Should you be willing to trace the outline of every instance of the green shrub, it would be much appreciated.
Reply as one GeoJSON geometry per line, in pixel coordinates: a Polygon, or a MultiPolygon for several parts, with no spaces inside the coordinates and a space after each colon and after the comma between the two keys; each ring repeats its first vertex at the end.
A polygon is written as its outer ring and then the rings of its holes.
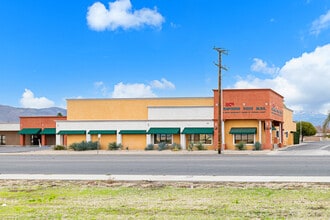
{"type": "Polygon", "coordinates": [[[167,144],[164,142],[162,142],[158,144],[158,150],[161,151],[167,149],[167,144]]]}
{"type": "Polygon", "coordinates": [[[62,145],[55,145],[53,148],[53,150],[66,150],[66,147],[62,145]]]}
{"type": "Polygon", "coordinates": [[[190,142],[188,146],[188,151],[193,151],[194,146],[193,142],[190,142]]]}
{"type": "Polygon", "coordinates": [[[195,145],[198,151],[199,150],[206,150],[205,146],[201,143],[197,143],[199,144],[195,145]]]}
{"type": "Polygon", "coordinates": [[[262,146],[260,142],[255,142],[254,147],[253,151],[254,150],[258,151],[261,150],[262,150],[262,146]]]}
{"type": "Polygon", "coordinates": [[[244,150],[245,148],[245,143],[241,141],[242,142],[240,142],[235,145],[236,149],[240,150],[244,150]]]}
{"type": "Polygon", "coordinates": [[[122,147],[122,144],[118,144],[115,142],[111,142],[110,144],[109,142],[108,149],[109,150],[117,150],[122,149],[123,145],[122,147]]]}
{"type": "Polygon", "coordinates": [[[148,150],[154,150],[154,144],[148,144],[145,148],[146,152],[148,150]]]}
{"type": "Polygon", "coordinates": [[[173,143],[171,147],[171,150],[176,151],[178,151],[182,149],[181,145],[176,143],[173,143]]]}
{"type": "Polygon", "coordinates": [[[74,143],[69,146],[69,148],[74,150],[77,151],[96,150],[98,149],[98,142],[94,142],[90,141],[89,142],[83,141],[79,143],[74,143]]]}

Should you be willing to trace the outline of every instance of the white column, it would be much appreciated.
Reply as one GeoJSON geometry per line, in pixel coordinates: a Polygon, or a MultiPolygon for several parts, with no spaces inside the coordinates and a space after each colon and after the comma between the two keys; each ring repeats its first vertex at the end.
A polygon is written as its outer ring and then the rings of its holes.
{"type": "Polygon", "coordinates": [[[147,145],[152,144],[151,135],[152,134],[147,134],[146,137],[146,141],[147,145]]]}
{"type": "Polygon", "coordinates": [[[222,123],[222,129],[221,133],[222,137],[222,141],[221,150],[225,150],[222,148],[224,148],[225,140],[225,122],[224,121],[220,122],[222,123]]]}
{"type": "Polygon", "coordinates": [[[279,123],[279,143],[283,144],[282,143],[282,137],[283,139],[282,134],[282,123],[279,123]]]}
{"type": "Polygon", "coordinates": [[[180,134],[180,144],[183,150],[187,149],[186,148],[186,134],[180,134]]]}
{"type": "Polygon", "coordinates": [[[91,135],[89,134],[89,130],[87,130],[86,133],[86,142],[92,141],[91,140],[91,135]]]}
{"type": "Polygon", "coordinates": [[[273,130],[272,120],[271,122],[269,131],[270,133],[270,141],[272,145],[274,144],[273,139],[273,132],[272,128],[273,130]]]}
{"type": "Polygon", "coordinates": [[[117,144],[122,144],[122,135],[118,133],[117,132],[116,140],[117,144]]]}
{"type": "Polygon", "coordinates": [[[262,143],[262,122],[263,121],[259,120],[258,130],[259,138],[259,143],[262,143]]]}
{"type": "Polygon", "coordinates": [[[56,134],[56,145],[63,145],[63,144],[61,140],[62,140],[61,135],[56,134]]]}

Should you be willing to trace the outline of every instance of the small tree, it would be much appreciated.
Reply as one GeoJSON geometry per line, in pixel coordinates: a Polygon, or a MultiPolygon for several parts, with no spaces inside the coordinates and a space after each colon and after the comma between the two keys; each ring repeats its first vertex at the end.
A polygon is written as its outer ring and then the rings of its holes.
{"type": "Polygon", "coordinates": [[[327,130],[330,123],[330,110],[327,117],[323,123],[322,129],[324,137],[325,136],[327,136],[327,130]]]}
{"type": "Polygon", "coordinates": [[[317,131],[316,128],[309,122],[301,121],[296,124],[296,130],[299,135],[301,134],[301,142],[305,136],[311,136],[315,135],[317,131]]]}

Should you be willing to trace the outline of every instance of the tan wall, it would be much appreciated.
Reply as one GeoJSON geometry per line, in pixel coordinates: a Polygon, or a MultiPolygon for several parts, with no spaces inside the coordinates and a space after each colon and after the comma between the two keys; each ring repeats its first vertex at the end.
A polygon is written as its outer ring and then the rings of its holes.
{"type": "Polygon", "coordinates": [[[284,120],[283,129],[285,130],[292,131],[296,131],[296,124],[293,120],[293,114],[292,110],[285,108],[284,109],[284,120]]]}
{"type": "Polygon", "coordinates": [[[2,131],[1,130],[0,135],[4,135],[6,138],[6,145],[20,145],[20,136],[17,131],[2,131]]]}
{"type": "MultiPolygon", "coordinates": [[[[233,127],[237,127],[241,128],[246,127],[255,127],[257,128],[257,132],[255,135],[255,141],[257,141],[259,140],[258,125],[259,127],[258,120],[226,120],[225,123],[225,143],[226,149],[233,150],[235,150],[235,144],[233,140],[234,135],[229,133],[231,128],[233,127]]],[[[246,145],[246,149],[250,149],[249,150],[253,149],[253,145],[246,145]]],[[[264,136],[263,134],[262,136],[264,136]]]]}
{"type": "Polygon", "coordinates": [[[296,124],[293,120],[293,111],[285,107],[284,110],[284,117],[283,132],[284,130],[283,137],[283,145],[285,146],[289,145],[293,145],[294,143],[294,135],[295,134],[291,133],[296,131],[296,124]],[[286,136],[285,132],[288,132],[288,139],[286,136]]]}
{"type": "MultiPolygon", "coordinates": [[[[100,149],[104,150],[108,150],[108,146],[110,142],[111,143],[116,142],[117,138],[116,139],[116,135],[110,135],[102,134],[100,140],[100,149]]],[[[98,141],[98,135],[91,135],[91,141],[95,142],[98,141]]]]}
{"type": "Polygon", "coordinates": [[[67,135],[67,146],[69,146],[74,143],[79,143],[83,141],[86,141],[86,135],[67,135]]]}
{"type": "Polygon", "coordinates": [[[180,144],[180,134],[174,134],[173,137],[173,143],[180,144]]]}
{"type": "Polygon", "coordinates": [[[122,137],[122,144],[125,150],[127,146],[129,150],[144,150],[146,146],[146,135],[144,134],[123,134],[122,137]]]}
{"type": "Polygon", "coordinates": [[[148,114],[148,106],[213,106],[213,97],[207,97],[205,98],[167,98],[133,99],[75,99],[67,100],[67,119],[70,120],[147,120],[148,114]]]}

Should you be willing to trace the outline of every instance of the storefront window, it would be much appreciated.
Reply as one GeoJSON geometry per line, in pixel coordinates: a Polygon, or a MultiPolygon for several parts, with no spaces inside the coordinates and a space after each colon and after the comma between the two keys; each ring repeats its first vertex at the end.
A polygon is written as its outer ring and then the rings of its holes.
{"type": "Polygon", "coordinates": [[[204,144],[212,144],[212,139],[213,139],[211,134],[191,134],[188,138],[189,142],[195,144],[201,143],[204,144]]]}
{"type": "Polygon", "coordinates": [[[4,135],[0,135],[0,145],[5,145],[6,143],[6,136],[4,135]]]}
{"type": "Polygon", "coordinates": [[[241,142],[243,142],[247,144],[254,144],[254,134],[235,134],[234,137],[234,143],[237,144],[241,142]]]}
{"type": "Polygon", "coordinates": [[[168,144],[172,144],[172,134],[155,134],[154,137],[154,144],[164,143],[168,144]]]}

